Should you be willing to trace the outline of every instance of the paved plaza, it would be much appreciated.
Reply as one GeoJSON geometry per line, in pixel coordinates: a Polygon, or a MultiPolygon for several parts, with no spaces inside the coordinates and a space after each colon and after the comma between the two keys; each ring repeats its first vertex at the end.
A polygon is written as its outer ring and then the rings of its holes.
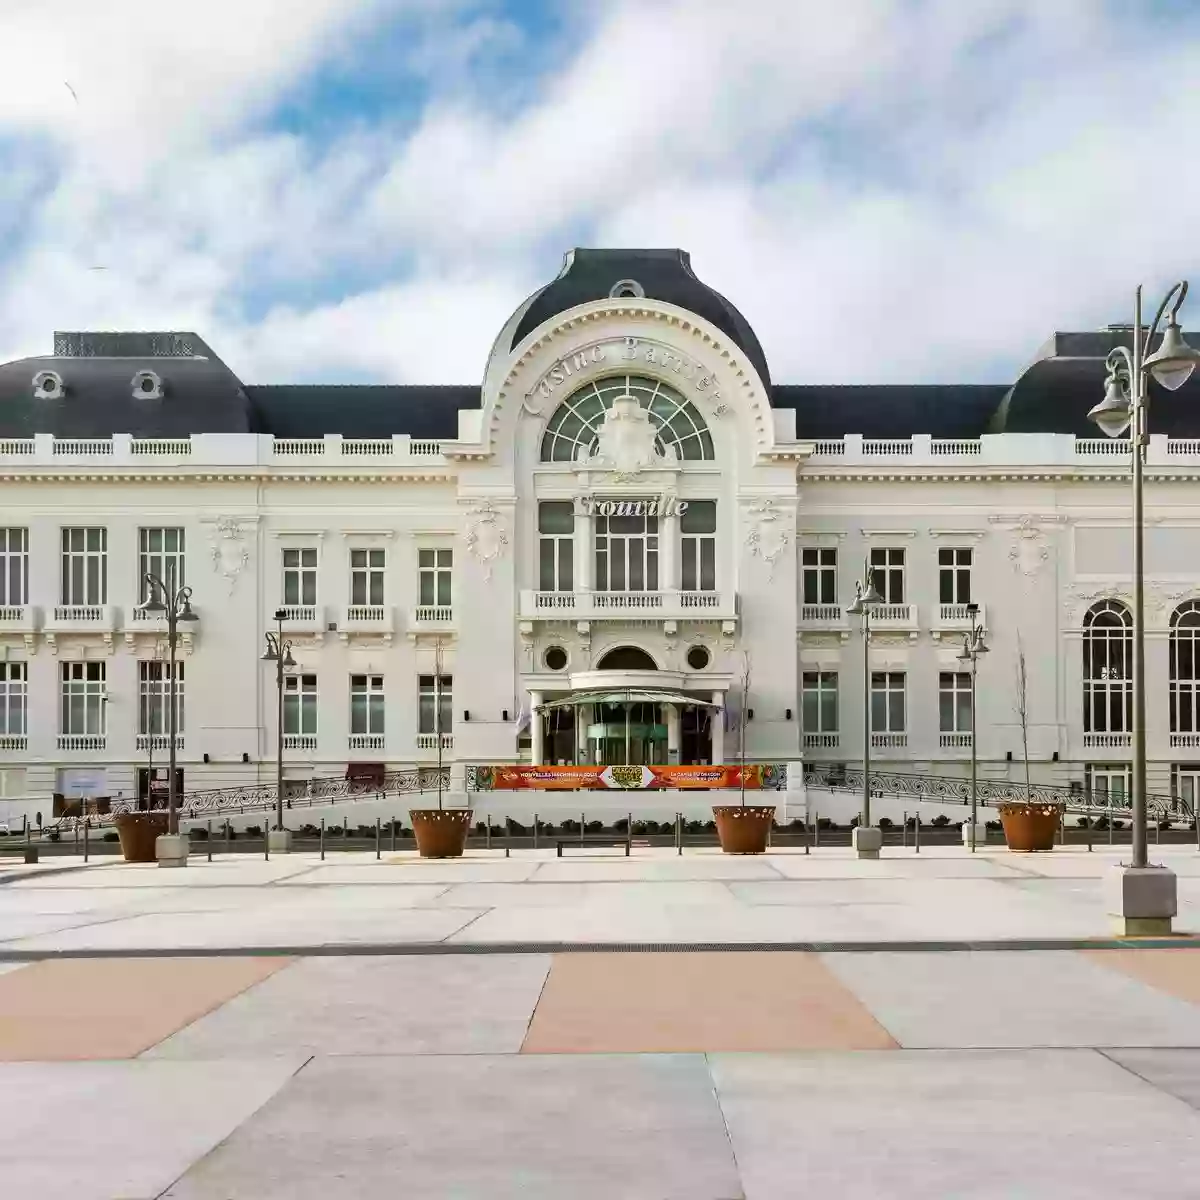
{"type": "Polygon", "coordinates": [[[1200,928],[1200,855],[1162,850],[1180,875],[1183,935],[1173,947],[1112,941],[1100,901],[1100,876],[1117,855],[1069,850],[1033,857],[942,848],[860,864],[844,850],[784,851],[757,858],[642,850],[629,860],[602,852],[557,859],[543,851],[430,864],[407,855],[220,859],[176,871],[103,862],[64,872],[61,863],[0,868],[0,1154],[5,1194],[27,1200],[290,1200],[392,1197],[712,1198],[1177,1197],[1196,1194],[1200,1154],[1200,948],[1185,931],[1200,928]],[[1064,949],[1017,949],[1039,939],[1064,949]],[[792,949],[805,941],[839,949],[792,949]]]}

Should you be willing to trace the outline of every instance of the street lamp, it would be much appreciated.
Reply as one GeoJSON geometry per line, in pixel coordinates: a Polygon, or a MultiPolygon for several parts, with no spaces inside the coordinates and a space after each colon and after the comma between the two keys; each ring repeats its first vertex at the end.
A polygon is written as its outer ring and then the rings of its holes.
{"type": "Polygon", "coordinates": [[[863,643],[864,685],[863,743],[863,792],[861,822],[852,832],[852,844],[859,858],[878,859],[882,843],[882,831],[873,827],[871,821],[870,761],[871,741],[871,697],[869,647],[871,611],[883,601],[873,583],[873,573],[868,561],[864,566],[865,584],[858,580],[855,585],[855,599],[848,609],[849,614],[861,617],[861,632],[863,643]]]}
{"type": "Polygon", "coordinates": [[[175,587],[174,572],[169,572],[169,580],[165,582],[150,572],[143,577],[147,587],[147,597],[139,607],[145,615],[161,617],[166,620],[169,669],[168,714],[168,811],[167,838],[173,840],[166,842],[156,838],[156,857],[160,865],[187,865],[187,848],[180,846],[178,837],[176,743],[177,729],[177,652],[180,622],[193,623],[198,619],[190,605],[191,589],[187,587],[175,587]]]}
{"type": "Polygon", "coordinates": [[[1147,443],[1148,372],[1168,391],[1182,387],[1200,361],[1200,354],[1184,341],[1176,316],[1189,288],[1185,280],[1171,287],[1143,337],[1141,286],[1137,287],[1132,350],[1118,345],[1107,355],[1105,398],[1087,414],[1106,436],[1116,438],[1131,428],[1133,559],[1132,798],[1132,863],[1116,867],[1110,880],[1109,911],[1118,918],[1125,935],[1169,933],[1178,908],[1176,875],[1163,865],[1149,866],[1147,856],[1144,577],[1144,503],[1143,458],[1147,443]],[[1170,312],[1161,343],[1152,354],[1148,349],[1169,306],[1170,312]]]}
{"type": "Polygon", "coordinates": [[[979,657],[990,651],[984,639],[984,629],[980,618],[978,605],[970,603],[967,607],[971,623],[970,631],[964,636],[963,650],[957,657],[959,662],[970,663],[970,677],[971,681],[970,700],[971,776],[971,804],[969,846],[972,853],[976,852],[977,831],[977,670],[979,657]]]}
{"type": "Polygon", "coordinates": [[[292,642],[284,639],[282,626],[287,614],[285,609],[277,609],[274,615],[278,627],[275,632],[265,632],[266,648],[261,661],[274,663],[276,667],[277,709],[277,791],[275,830],[268,834],[269,848],[271,852],[285,852],[290,850],[290,833],[284,829],[284,768],[283,764],[284,736],[284,686],[285,674],[297,665],[292,655],[292,642]]]}

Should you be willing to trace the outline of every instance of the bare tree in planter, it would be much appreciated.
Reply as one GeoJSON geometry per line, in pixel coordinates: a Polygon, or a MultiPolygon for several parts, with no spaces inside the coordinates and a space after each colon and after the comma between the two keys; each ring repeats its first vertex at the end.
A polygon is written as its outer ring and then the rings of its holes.
{"type": "Polygon", "coordinates": [[[1020,724],[1025,781],[1025,793],[1026,803],[1031,803],[1031,791],[1028,737],[1029,719],[1027,662],[1019,629],[1017,635],[1017,648],[1015,662],[1015,687],[1014,710],[1020,724]]]}
{"type": "Polygon", "coordinates": [[[740,804],[745,807],[746,743],[746,725],[752,673],[749,651],[743,651],[741,679],[741,706],[739,726],[740,796],[740,804]]]}
{"type": "Polygon", "coordinates": [[[775,805],[755,804],[747,805],[746,800],[746,726],[750,713],[749,701],[752,676],[750,654],[743,650],[740,678],[741,688],[741,711],[739,715],[739,805],[714,805],[713,810],[719,838],[723,851],[727,853],[762,853],[766,848],[770,830],[776,811],[775,805]]]}

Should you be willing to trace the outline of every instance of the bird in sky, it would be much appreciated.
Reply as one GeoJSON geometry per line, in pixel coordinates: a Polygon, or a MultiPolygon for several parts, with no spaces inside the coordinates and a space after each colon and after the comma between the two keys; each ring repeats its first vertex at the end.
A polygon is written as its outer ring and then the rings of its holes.
{"type": "Polygon", "coordinates": [[[69,82],[64,81],[65,86],[72,96],[78,106],[79,100],[77,94],[72,86],[69,82]]]}

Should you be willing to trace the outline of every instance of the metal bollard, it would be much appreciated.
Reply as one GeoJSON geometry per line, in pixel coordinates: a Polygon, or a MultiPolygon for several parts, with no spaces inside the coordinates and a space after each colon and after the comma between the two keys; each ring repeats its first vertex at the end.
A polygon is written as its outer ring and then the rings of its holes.
{"type": "Polygon", "coordinates": [[[504,818],[505,840],[505,855],[506,859],[510,857],[512,835],[511,834],[511,827],[509,823],[509,819],[506,814],[504,818]]]}
{"type": "Polygon", "coordinates": [[[268,820],[264,826],[264,830],[263,834],[264,838],[264,860],[269,860],[269,839],[270,823],[268,820]]]}
{"type": "Polygon", "coordinates": [[[905,810],[902,817],[902,848],[907,848],[907,811],[905,810]]]}
{"type": "Polygon", "coordinates": [[[381,819],[377,816],[375,841],[376,857],[378,861],[381,857],[381,819]]]}
{"type": "Polygon", "coordinates": [[[390,849],[392,853],[395,853],[397,846],[397,837],[398,819],[393,817],[391,821],[390,838],[390,849]]]}
{"type": "Polygon", "coordinates": [[[320,821],[319,838],[319,851],[320,861],[325,861],[325,819],[323,816],[320,821]]]}
{"type": "Polygon", "coordinates": [[[1085,821],[1087,845],[1087,851],[1090,853],[1093,849],[1093,836],[1091,819],[1090,814],[1090,809],[1085,808],[1085,821]]]}
{"type": "Polygon", "coordinates": [[[485,848],[490,851],[491,847],[491,824],[490,813],[485,812],[484,816],[485,824],[485,848]]]}
{"type": "Polygon", "coordinates": [[[212,863],[212,853],[211,818],[206,821],[206,832],[207,862],[212,863]]]}
{"type": "Polygon", "coordinates": [[[585,814],[581,812],[580,827],[580,845],[583,846],[584,842],[585,818],[585,814]]]}
{"type": "Polygon", "coordinates": [[[677,812],[676,819],[676,827],[675,831],[676,837],[676,847],[678,856],[682,856],[682,839],[683,833],[682,814],[677,812]]]}
{"type": "Polygon", "coordinates": [[[1200,811],[1198,811],[1196,806],[1193,807],[1193,822],[1196,833],[1197,848],[1200,852],[1200,811]]]}
{"type": "Polygon", "coordinates": [[[74,853],[78,854],[80,850],[79,839],[79,819],[75,818],[73,827],[74,839],[74,853]]]}
{"type": "Polygon", "coordinates": [[[225,854],[231,854],[231,826],[228,817],[225,822],[225,854]]]}
{"type": "Polygon", "coordinates": [[[89,820],[85,818],[84,825],[83,848],[83,857],[85,863],[89,861],[89,820]]]}
{"type": "MultiPolygon", "coordinates": [[[[1154,827],[1155,829],[1155,844],[1157,845],[1161,843],[1161,820],[1157,819],[1156,818],[1154,827]]],[[[85,862],[86,860],[86,829],[85,831],[85,862]]]]}
{"type": "Polygon", "coordinates": [[[1108,842],[1110,846],[1114,844],[1114,824],[1112,812],[1110,807],[1107,815],[1108,835],[1108,842]]]}
{"type": "Polygon", "coordinates": [[[819,821],[819,813],[814,810],[813,819],[813,844],[814,848],[819,848],[819,834],[820,830],[819,821]]]}
{"type": "Polygon", "coordinates": [[[539,818],[537,812],[534,813],[533,828],[533,847],[536,851],[539,847],[539,818]]]}
{"type": "Polygon", "coordinates": [[[919,809],[914,818],[914,852],[919,854],[920,850],[920,816],[919,809]]]}
{"type": "Polygon", "coordinates": [[[810,853],[810,829],[807,808],[803,822],[804,840],[805,855],[808,856],[810,853]]]}

